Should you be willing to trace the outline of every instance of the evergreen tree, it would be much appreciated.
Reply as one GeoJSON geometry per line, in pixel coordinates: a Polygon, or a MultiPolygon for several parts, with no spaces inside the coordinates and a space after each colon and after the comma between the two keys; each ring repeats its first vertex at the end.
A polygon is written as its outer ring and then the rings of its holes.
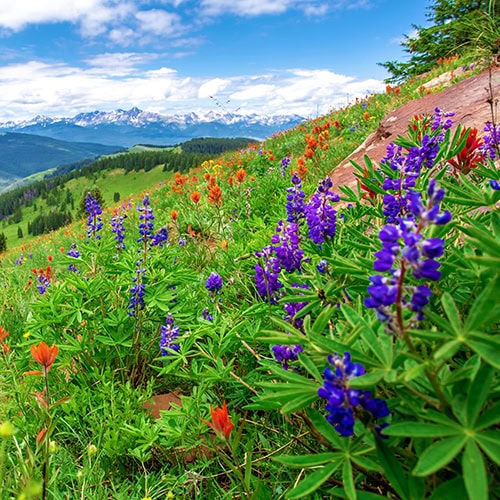
{"type": "Polygon", "coordinates": [[[6,251],[7,249],[7,239],[4,233],[0,233],[0,253],[2,253],[6,251]]]}
{"type": "Polygon", "coordinates": [[[412,54],[408,62],[390,61],[379,64],[388,70],[392,76],[386,80],[390,82],[400,82],[431,70],[440,58],[446,58],[456,55],[470,54],[480,49],[491,54],[497,54],[500,49],[500,30],[498,21],[500,14],[500,2],[496,0],[434,0],[433,4],[428,7],[427,19],[432,23],[427,27],[413,25],[416,35],[406,35],[402,45],[405,51],[412,54]]]}
{"type": "Polygon", "coordinates": [[[17,234],[19,239],[23,238],[23,231],[20,225],[18,228],[17,234]]]}

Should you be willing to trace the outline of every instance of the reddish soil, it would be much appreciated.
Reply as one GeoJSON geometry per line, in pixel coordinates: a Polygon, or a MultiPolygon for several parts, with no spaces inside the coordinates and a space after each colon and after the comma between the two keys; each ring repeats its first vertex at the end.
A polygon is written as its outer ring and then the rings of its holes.
{"type": "MultiPolygon", "coordinates": [[[[418,99],[414,100],[395,109],[382,120],[377,130],[373,133],[347,158],[336,167],[331,175],[334,185],[346,185],[354,189],[356,187],[357,181],[354,175],[355,170],[349,160],[353,160],[360,165],[364,165],[364,156],[368,155],[374,162],[378,162],[385,156],[387,144],[395,139],[399,135],[403,135],[407,132],[408,122],[415,115],[427,114],[432,115],[436,106],[445,112],[454,112],[453,122],[468,127],[474,127],[482,131],[486,122],[492,120],[490,101],[490,80],[489,71],[486,70],[479,74],[456,83],[439,92],[430,94],[418,99]]],[[[500,67],[494,67],[491,76],[491,84],[496,105],[498,102],[500,91],[500,67]]]]}

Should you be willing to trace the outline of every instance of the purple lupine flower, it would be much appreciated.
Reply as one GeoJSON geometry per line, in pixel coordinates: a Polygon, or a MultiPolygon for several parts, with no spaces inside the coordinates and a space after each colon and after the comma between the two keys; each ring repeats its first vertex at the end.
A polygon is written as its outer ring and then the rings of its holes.
{"type": "Polygon", "coordinates": [[[204,320],[212,322],[214,318],[213,317],[210,313],[209,308],[207,307],[205,307],[202,312],[202,317],[204,320]]]}
{"type": "Polygon", "coordinates": [[[438,106],[434,110],[434,115],[433,120],[431,126],[431,130],[434,132],[440,128],[444,131],[448,130],[452,125],[452,120],[449,118],[454,116],[456,114],[453,112],[443,112],[438,106]],[[446,118],[445,122],[443,123],[443,118],[446,118]]]}
{"type": "Polygon", "coordinates": [[[328,357],[328,365],[323,372],[324,384],[318,391],[318,397],[328,400],[325,408],[328,412],[326,419],[343,438],[353,435],[355,418],[362,408],[376,419],[388,417],[390,412],[384,400],[372,397],[370,391],[365,391],[349,388],[349,380],[362,375],[366,372],[360,363],[353,363],[349,352],[345,352],[342,360],[337,353],[328,357]]]}
{"type": "Polygon", "coordinates": [[[279,221],[276,230],[276,234],[272,237],[271,241],[275,246],[272,247],[279,262],[281,267],[290,272],[302,269],[302,263],[304,251],[298,247],[300,243],[299,228],[296,223],[289,223],[285,224],[283,221],[279,221]]]}
{"type": "Polygon", "coordinates": [[[174,318],[170,312],[166,317],[165,321],[165,325],[161,325],[160,346],[162,356],[168,356],[174,354],[170,351],[178,352],[180,348],[179,344],[175,343],[179,335],[179,327],[174,324],[174,318]]]}
{"type": "Polygon", "coordinates": [[[79,274],[81,273],[81,270],[78,269],[75,264],[71,263],[73,264],[69,264],[67,268],[68,271],[79,274]]]}
{"type": "Polygon", "coordinates": [[[395,217],[399,224],[387,224],[379,231],[379,238],[383,248],[375,253],[374,270],[383,273],[389,272],[391,277],[375,276],[368,278],[372,284],[367,289],[369,296],[365,300],[365,307],[376,309],[378,320],[387,323],[388,331],[397,331],[395,318],[391,308],[399,299],[401,307],[407,307],[414,313],[417,320],[422,320],[424,316],[422,310],[428,303],[432,293],[426,285],[408,286],[403,284],[404,274],[410,270],[415,279],[437,281],[441,278],[440,264],[436,259],[444,254],[444,241],[439,238],[425,239],[421,231],[431,224],[438,225],[445,224],[451,220],[451,214],[447,211],[441,212],[440,205],[444,197],[444,190],[438,187],[435,180],[431,179],[427,191],[427,201],[423,200],[421,194],[410,190],[406,196],[408,217],[395,217]]]}
{"type": "Polygon", "coordinates": [[[140,214],[139,217],[139,232],[140,236],[137,240],[137,242],[143,242],[144,244],[153,238],[154,218],[153,209],[152,211],[149,195],[145,195],[141,205],[139,205],[137,209],[140,214]]]}
{"type": "Polygon", "coordinates": [[[334,237],[336,232],[336,211],[331,205],[332,202],[338,202],[341,198],[330,189],[333,185],[332,181],[329,176],[319,182],[316,193],[312,197],[310,201],[305,205],[304,210],[306,220],[309,230],[308,236],[316,245],[321,245],[327,238],[330,239],[334,237]]]}
{"type": "Polygon", "coordinates": [[[255,266],[255,282],[257,290],[260,296],[271,304],[276,304],[278,292],[283,286],[279,280],[279,276],[281,269],[279,259],[273,255],[273,250],[271,246],[267,246],[260,251],[256,252],[256,256],[262,259],[262,267],[258,262],[255,266]]]}
{"type": "Polygon", "coordinates": [[[491,179],[489,185],[490,183],[490,187],[495,190],[500,190],[500,183],[496,180],[491,179]]]}
{"type": "Polygon", "coordinates": [[[291,158],[287,157],[284,157],[281,161],[280,168],[281,166],[281,175],[284,177],[287,169],[291,162],[291,158]]]}
{"type": "Polygon", "coordinates": [[[74,258],[79,258],[81,255],[77,248],[77,246],[75,242],[73,242],[70,247],[70,250],[67,251],[67,255],[74,258]]]}
{"type": "Polygon", "coordinates": [[[14,264],[19,266],[23,265],[24,256],[25,255],[21,253],[18,258],[14,261],[14,264]]]}
{"type": "Polygon", "coordinates": [[[222,289],[223,283],[222,277],[217,273],[213,271],[207,279],[205,284],[205,288],[210,292],[216,293],[222,289]]]}
{"type": "Polygon", "coordinates": [[[287,201],[286,205],[287,217],[287,222],[300,224],[304,217],[304,202],[305,194],[302,188],[302,181],[295,171],[291,177],[292,187],[287,188],[287,201]]]}
{"type": "Polygon", "coordinates": [[[47,275],[43,273],[39,273],[37,277],[37,282],[36,287],[41,295],[45,293],[47,289],[50,285],[50,281],[47,275]]]}
{"type": "Polygon", "coordinates": [[[289,367],[289,362],[298,360],[298,354],[304,350],[300,345],[274,345],[272,348],[273,354],[276,360],[281,363],[284,370],[287,370],[289,367]]]}
{"type": "Polygon", "coordinates": [[[321,259],[316,266],[316,269],[322,274],[324,274],[328,272],[328,261],[324,259],[321,259]]]}
{"type": "Polygon", "coordinates": [[[169,234],[167,227],[163,226],[153,237],[151,241],[151,246],[158,246],[163,247],[163,246],[168,244],[168,240],[169,234]]]}
{"type": "Polygon", "coordinates": [[[500,126],[493,124],[495,123],[487,122],[483,130],[486,133],[483,136],[483,142],[478,148],[485,157],[494,160],[500,155],[500,126]]]}
{"type": "MultiPolygon", "coordinates": [[[[284,320],[288,322],[303,333],[304,333],[303,328],[304,318],[295,318],[295,315],[300,311],[308,304],[307,300],[303,302],[288,302],[284,304],[284,308],[286,313],[283,317],[284,320]]],[[[309,286],[306,284],[300,285],[296,284],[292,284],[292,288],[308,290],[309,286]]],[[[303,295],[301,292],[297,295],[303,295]]]]}
{"type": "Polygon", "coordinates": [[[123,224],[124,218],[123,216],[116,213],[111,219],[111,230],[115,235],[114,239],[116,242],[115,247],[119,255],[122,250],[126,248],[126,246],[124,242],[125,238],[125,229],[123,224]]]}
{"type": "Polygon", "coordinates": [[[88,238],[100,239],[102,237],[99,233],[103,226],[102,217],[102,210],[96,198],[94,198],[90,192],[86,194],[85,203],[85,207],[88,214],[87,225],[87,234],[88,238]]]}
{"type": "Polygon", "coordinates": [[[128,307],[128,315],[133,317],[138,318],[140,311],[144,309],[145,305],[145,292],[146,288],[145,283],[145,278],[146,270],[140,267],[142,262],[138,260],[136,272],[136,275],[133,279],[133,284],[130,290],[130,299],[128,307]]]}

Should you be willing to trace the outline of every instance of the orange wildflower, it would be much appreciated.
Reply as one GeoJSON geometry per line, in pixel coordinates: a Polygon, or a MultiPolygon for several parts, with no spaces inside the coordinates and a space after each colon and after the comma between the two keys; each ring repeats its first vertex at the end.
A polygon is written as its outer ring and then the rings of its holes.
{"type": "Polygon", "coordinates": [[[366,120],[370,119],[370,115],[366,110],[363,114],[363,118],[366,120]]]}
{"type": "Polygon", "coordinates": [[[0,328],[0,345],[2,349],[4,354],[7,354],[8,351],[9,353],[10,347],[4,343],[4,341],[9,334],[9,332],[5,330],[1,325],[0,328]]]}
{"type": "Polygon", "coordinates": [[[386,85],[386,88],[385,89],[387,94],[390,94],[393,90],[391,86],[392,85],[386,85]]]}
{"type": "Polygon", "coordinates": [[[191,201],[196,204],[200,201],[201,197],[201,193],[198,191],[193,191],[191,194],[191,201]]]}
{"type": "Polygon", "coordinates": [[[48,373],[52,365],[55,360],[58,353],[58,348],[55,344],[50,347],[43,341],[37,346],[32,345],[30,349],[31,354],[35,361],[41,365],[43,369],[44,374],[48,373]]]}
{"type": "Polygon", "coordinates": [[[242,168],[240,168],[236,173],[236,179],[238,183],[243,183],[245,180],[247,175],[246,171],[242,168]]]}
{"type": "Polygon", "coordinates": [[[220,187],[216,184],[209,188],[208,199],[209,202],[214,204],[220,206],[222,199],[222,191],[220,187]]]}
{"type": "Polygon", "coordinates": [[[227,440],[229,437],[234,426],[228,413],[226,402],[224,401],[222,408],[216,408],[215,410],[210,407],[211,419],[213,420],[210,422],[205,420],[201,420],[214,430],[217,435],[222,438],[227,440]]]}
{"type": "Polygon", "coordinates": [[[178,217],[178,211],[174,209],[171,212],[171,217],[172,221],[176,221],[178,217]]]}

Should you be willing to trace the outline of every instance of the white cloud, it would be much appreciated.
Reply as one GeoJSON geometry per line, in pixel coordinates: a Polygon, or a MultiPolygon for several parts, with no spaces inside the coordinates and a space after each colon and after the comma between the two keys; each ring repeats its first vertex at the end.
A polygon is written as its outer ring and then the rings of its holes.
{"type": "Polygon", "coordinates": [[[28,119],[38,114],[54,116],[72,116],[80,112],[126,108],[133,106],[166,114],[213,110],[217,102],[229,102],[243,114],[258,113],[266,115],[298,113],[306,117],[324,113],[357,97],[364,97],[367,92],[383,91],[385,84],[375,79],[360,81],[351,76],[341,75],[322,69],[313,70],[299,69],[282,70],[250,75],[235,75],[224,78],[205,78],[179,74],[174,68],[160,67],[146,71],[140,69],[141,65],[154,56],[150,54],[140,54],[132,52],[123,52],[118,54],[105,53],[86,61],[88,68],[80,68],[64,64],[49,64],[33,61],[26,63],[0,66],[0,121],[28,119]]]}
{"type": "Polygon", "coordinates": [[[167,35],[169,36],[178,34],[181,30],[181,18],[176,14],[157,9],[152,9],[154,10],[142,11],[137,12],[136,17],[140,24],[140,28],[141,32],[156,35],[167,35]]]}
{"type": "Polygon", "coordinates": [[[198,98],[202,99],[211,98],[221,92],[225,90],[230,84],[230,80],[218,78],[214,78],[207,81],[201,84],[198,90],[198,98]]]}
{"type": "Polygon", "coordinates": [[[111,0],[48,0],[44,1],[36,0],[16,0],[14,6],[12,2],[4,1],[0,4],[0,26],[15,31],[21,30],[29,24],[64,22],[80,23],[87,29],[95,29],[99,30],[102,25],[120,17],[120,12],[127,11],[127,2],[117,3],[111,0]]]}

